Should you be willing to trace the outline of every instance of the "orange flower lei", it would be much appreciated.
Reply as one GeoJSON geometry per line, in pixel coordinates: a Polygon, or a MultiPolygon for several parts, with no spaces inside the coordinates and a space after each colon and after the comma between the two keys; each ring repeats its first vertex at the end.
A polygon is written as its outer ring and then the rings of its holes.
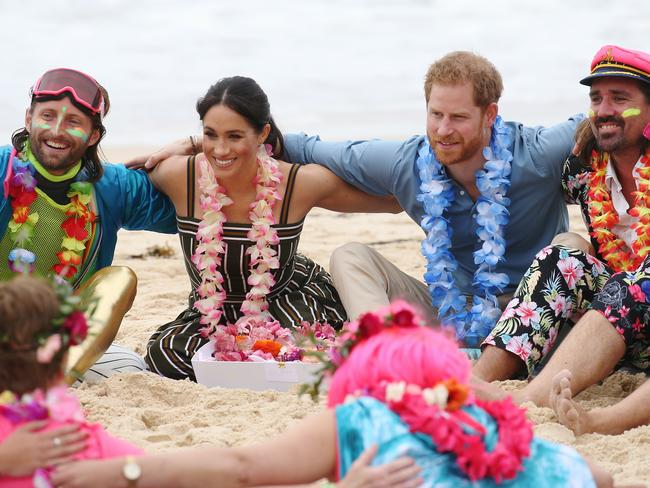
{"type": "Polygon", "coordinates": [[[633,216],[638,217],[639,221],[631,226],[636,231],[637,237],[630,250],[622,239],[615,235],[611,229],[619,222],[619,217],[613,205],[610,193],[605,183],[608,162],[610,157],[608,153],[600,153],[594,150],[591,159],[591,164],[593,171],[590,177],[588,195],[588,210],[591,221],[592,230],[590,234],[598,243],[598,251],[607,263],[616,271],[632,271],[638,268],[646,255],[650,252],[650,193],[650,150],[639,159],[644,166],[638,170],[638,190],[633,192],[634,206],[628,213],[633,216]]]}
{"type": "MultiPolygon", "coordinates": [[[[92,196],[92,184],[87,182],[73,182],[67,195],[70,199],[70,203],[66,212],[67,219],[60,225],[65,234],[61,246],[61,251],[57,253],[58,264],[54,265],[52,269],[56,274],[68,279],[75,276],[81,263],[84,250],[90,234],[86,229],[86,224],[95,222],[96,216],[89,207],[92,196]]],[[[21,247],[33,237],[34,226],[38,220],[38,212],[30,213],[31,204],[37,199],[36,185],[33,177],[34,169],[29,163],[14,161],[15,171],[9,182],[9,193],[11,197],[12,217],[8,225],[10,232],[10,238],[16,247],[21,247]]]]}

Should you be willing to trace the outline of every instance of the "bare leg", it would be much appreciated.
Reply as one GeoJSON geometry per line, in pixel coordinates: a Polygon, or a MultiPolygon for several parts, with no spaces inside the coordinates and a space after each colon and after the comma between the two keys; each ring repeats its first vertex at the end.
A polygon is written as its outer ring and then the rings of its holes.
{"type": "Polygon", "coordinates": [[[589,386],[602,379],[612,370],[625,351],[625,344],[623,338],[599,312],[593,310],[586,313],[574,327],[542,370],[525,388],[513,394],[513,399],[519,403],[531,401],[540,406],[548,406],[554,377],[561,371],[567,368],[571,373],[571,390],[575,395],[589,386]]]}
{"type": "Polygon", "coordinates": [[[355,319],[363,313],[388,305],[392,300],[403,299],[415,306],[424,317],[433,323],[436,315],[431,303],[431,298],[426,284],[400,270],[377,251],[365,245],[352,242],[339,247],[331,254],[329,267],[332,279],[342,302],[350,319],[355,319]]]}
{"type": "Polygon", "coordinates": [[[486,345],[483,350],[480,357],[474,366],[472,372],[478,378],[487,382],[510,379],[520,372],[524,370],[525,366],[522,360],[516,355],[506,350],[490,345],[486,345]]]}

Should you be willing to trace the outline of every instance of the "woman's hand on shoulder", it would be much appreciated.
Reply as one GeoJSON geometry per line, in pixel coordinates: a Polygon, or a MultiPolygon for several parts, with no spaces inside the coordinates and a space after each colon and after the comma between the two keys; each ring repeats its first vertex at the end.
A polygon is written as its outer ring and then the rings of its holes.
{"type": "Polygon", "coordinates": [[[423,480],[419,477],[420,469],[413,459],[407,457],[403,457],[389,463],[377,466],[372,466],[371,463],[377,452],[377,446],[373,445],[359,456],[351,466],[345,477],[341,481],[336,484],[337,488],[377,488],[382,487],[405,488],[415,488],[423,485],[423,480]]]}
{"type": "Polygon", "coordinates": [[[344,181],[328,169],[318,164],[307,164],[299,170],[296,185],[296,190],[300,199],[304,201],[307,213],[312,207],[319,207],[338,212],[400,213],[402,209],[393,195],[381,196],[368,194],[344,181]]]}
{"type": "Polygon", "coordinates": [[[124,163],[128,168],[135,169],[145,169],[150,170],[154,168],[160,163],[177,155],[182,156],[188,156],[202,150],[202,136],[196,137],[192,136],[192,138],[188,137],[175,141],[152,153],[136,157],[124,163]]]}

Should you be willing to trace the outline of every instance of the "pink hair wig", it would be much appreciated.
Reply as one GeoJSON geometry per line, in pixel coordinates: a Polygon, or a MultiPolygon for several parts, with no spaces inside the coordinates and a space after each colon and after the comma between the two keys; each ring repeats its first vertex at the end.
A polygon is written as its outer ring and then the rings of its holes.
{"type": "Polygon", "coordinates": [[[467,384],[471,374],[471,365],[465,354],[458,349],[456,342],[441,332],[428,327],[389,327],[356,345],[347,359],[335,373],[329,385],[328,405],[332,407],[342,403],[349,394],[362,393],[373,397],[373,391],[379,390],[382,382],[404,382],[426,388],[444,380],[454,378],[460,383],[467,384]]]}

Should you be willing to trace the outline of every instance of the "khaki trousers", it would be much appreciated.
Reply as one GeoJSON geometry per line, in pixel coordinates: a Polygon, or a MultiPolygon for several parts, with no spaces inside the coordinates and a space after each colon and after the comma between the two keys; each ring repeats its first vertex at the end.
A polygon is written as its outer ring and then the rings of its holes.
{"type": "MultiPolygon", "coordinates": [[[[375,250],[363,244],[352,242],[335,249],[330,258],[329,268],[333,281],[350,320],[356,319],[361,314],[386,306],[393,300],[401,299],[414,306],[428,323],[437,323],[437,312],[432,305],[427,285],[422,281],[405,273],[375,250]]],[[[508,302],[513,297],[511,292],[498,297],[500,307],[504,309],[508,302]]]]}
{"type": "Polygon", "coordinates": [[[428,289],[425,283],[405,273],[374,249],[360,243],[352,242],[335,249],[330,258],[329,268],[333,281],[350,320],[356,319],[359,315],[388,305],[393,300],[402,299],[414,306],[423,316],[428,321],[435,321],[436,311],[432,306],[428,289]]]}

